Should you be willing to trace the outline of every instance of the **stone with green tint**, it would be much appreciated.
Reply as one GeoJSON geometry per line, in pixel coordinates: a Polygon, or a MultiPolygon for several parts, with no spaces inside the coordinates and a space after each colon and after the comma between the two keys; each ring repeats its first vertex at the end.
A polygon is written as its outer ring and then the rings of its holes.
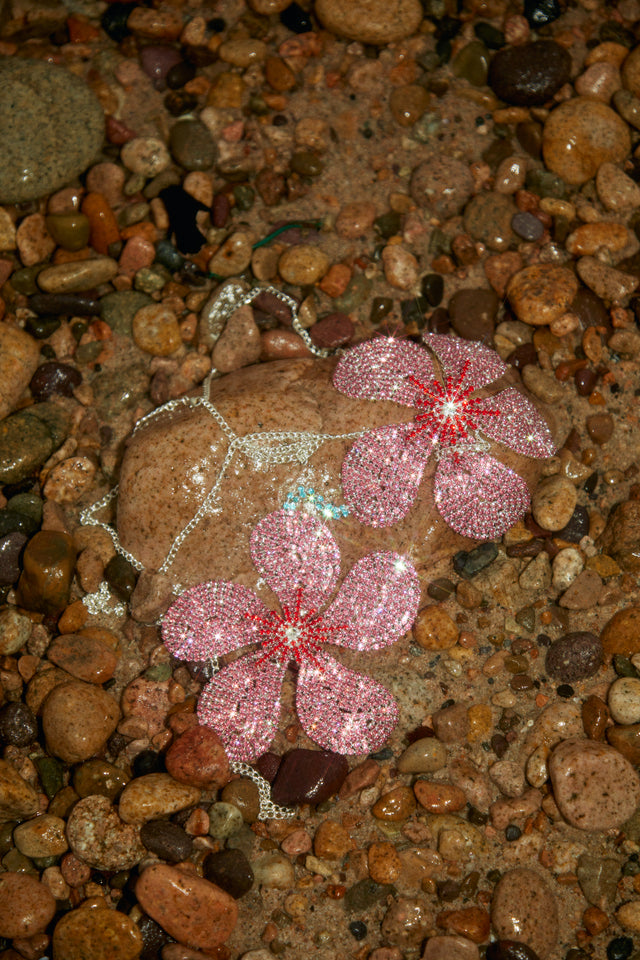
{"type": "Polygon", "coordinates": [[[63,786],[63,766],[57,759],[50,757],[42,756],[34,760],[43,789],[49,799],[52,799],[63,786]]]}
{"type": "Polygon", "coordinates": [[[370,907],[379,902],[394,890],[393,886],[379,884],[368,878],[366,878],[357,882],[347,890],[344,900],[345,910],[350,913],[365,913],[370,907]]]}
{"type": "Polygon", "coordinates": [[[374,219],[374,226],[377,231],[383,238],[387,239],[399,233],[402,225],[402,215],[395,211],[389,211],[374,219]]]}
{"type": "Polygon", "coordinates": [[[171,676],[172,672],[170,663],[162,663],[151,666],[147,669],[144,674],[145,679],[153,681],[158,681],[160,682],[168,680],[171,676]]]}
{"type": "Polygon", "coordinates": [[[368,299],[371,293],[372,285],[372,281],[361,274],[357,274],[352,277],[345,291],[341,296],[334,299],[333,304],[334,311],[349,314],[368,299]]]}
{"type": "Polygon", "coordinates": [[[242,184],[234,187],[233,193],[237,209],[244,212],[250,210],[253,206],[255,202],[255,192],[253,188],[247,185],[242,184]]]}
{"type": "Polygon", "coordinates": [[[535,169],[528,172],[526,178],[526,188],[535,193],[542,198],[547,197],[562,199],[566,196],[566,186],[563,180],[557,175],[543,169],[535,169]]]}
{"type": "Polygon", "coordinates": [[[464,46],[456,55],[452,63],[452,69],[455,76],[466,80],[472,85],[477,87],[484,86],[487,81],[489,62],[489,53],[484,44],[479,40],[474,40],[464,46]]]}
{"type": "Polygon", "coordinates": [[[159,264],[156,264],[151,267],[143,267],[135,274],[134,284],[135,290],[144,293],[149,294],[161,291],[164,286],[171,278],[171,274],[159,264]]]}
{"type": "Polygon", "coordinates": [[[37,277],[46,264],[37,264],[36,266],[24,267],[15,271],[11,276],[11,285],[16,292],[29,296],[38,292],[37,277]]]}
{"type": "Polygon", "coordinates": [[[52,316],[34,316],[28,318],[24,328],[35,338],[41,340],[45,339],[52,335],[61,325],[61,321],[58,317],[52,316]]]}
{"type": "Polygon", "coordinates": [[[75,790],[81,798],[93,795],[104,796],[114,802],[131,778],[123,770],[108,762],[100,759],[90,759],[77,768],[74,773],[73,784],[75,790]]]}
{"type": "Polygon", "coordinates": [[[66,214],[51,214],[46,217],[46,225],[50,234],[57,244],[70,251],[78,251],[87,245],[89,240],[90,226],[88,217],[84,214],[75,212],[66,214]]]}
{"type": "Polygon", "coordinates": [[[616,654],[613,658],[613,666],[616,673],[619,677],[632,677],[637,678],[639,675],[637,670],[629,658],[616,654]]]}
{"type": "Polygon", "coordinates": [[[132,318],[139,309],[153,303],[152,299],[145,293],[130,290],[112,292],[103,297],[100,302],[102,319],[110,326],[113,331],[120,335],[132,336],[132,318]]]}
{"type": "Polygon", "coordinates": [[[320,175],[324,168],[324,164],[318,156],[310,151],[300,151],[293,154],[290,161],[290,169],[299,175],[305,177],[314,178],[320,175]]]}
{"type": "Polygon", "coordinates": [[[170,134],[169,145],[173,157],[181,166],[190,171],[198,171],[209,170],[217,160],[217,151],[215,143],[207,127],[200,120],[188,119],[182,119],[175,123],[170,134]]]}
{"type": "Polygon", "coordinates": [[[55,429],[55,417],[39,416],[37,410],[50,405],[43,404],[34,406],[11,415],[0,422],[0,483],[16,483],[28,477],[42,465],[65,438],[67,429],[55,429]]]}
{"type": "Polygon", "coordinates": [[[79,365],[89,364],[96,360],[102,351],[104,345],[99,341],[93,341],[93,342],[82,344],[78,347],[74,355],[74,358],[79,365]]]}

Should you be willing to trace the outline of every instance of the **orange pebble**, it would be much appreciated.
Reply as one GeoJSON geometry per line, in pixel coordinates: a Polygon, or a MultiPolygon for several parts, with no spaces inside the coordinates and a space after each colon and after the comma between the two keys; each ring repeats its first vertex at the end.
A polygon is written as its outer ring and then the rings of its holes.
{"type": "Polygon", "coordinates": [[[51,263],[58,264],[80,261],[93,258],[95,253],[89,248],[85,247],[77,251],[69,251],[59,246],[54,253],[51,263]]]}
{"type": "Polygon", "coordinates": [[[99,29],[94,25],[85,17],[81,15],[71,15],[67,20],[67,26],[71,43],[85,43],[91,40],[96,39],[99,35],[99,29]]]}
{"type": "Polygon", "coordinates": [[[110,244],[119,241],[120,233],[115,216],[105,197],[101,193],[91,192],[86,195],[81,206],[81,211],[88,217],[90,224],[90,244],[96,252],[103,255],[108,255],[108,248],[110,244]]]}
{"type": "Polygon", "coordinates": [[[147,221],[134,224],[125,228],[121,232],[121,237],[124,241],[135,236],[140,236],[151,243],[155,243],[157,239],[157,230],[154,224],[147,221]]]}
{"type": "Polygon", "coordinates": [[[344,264],[338,263],[332,265],[327,273],[322,279],[318,285],[321,290],[329,296],[333,298],[337,297],[344,293],[351,279],[352,273],[349,267],[344,264]]]}

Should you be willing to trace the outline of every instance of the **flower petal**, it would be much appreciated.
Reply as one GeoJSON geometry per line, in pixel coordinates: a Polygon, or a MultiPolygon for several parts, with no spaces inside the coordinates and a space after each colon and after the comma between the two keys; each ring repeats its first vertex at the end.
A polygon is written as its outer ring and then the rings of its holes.
{"type": "Polygon", "coordinates": [[[416,571],[408,560],[396,553],[386,552],[368,555],[357,562],[346,577],[337,597],[322,617],[322,626],[330,643],[359,650],[374,650],[390,645],[401,637],[411,626],[416,615],[420,598],[420,587],[416,571]]]}
{"type": "Polygon", "coordinates": [[[296,709],[303,728],[309,737],[325,749],[342,754],[361,754],[380,749],[398,721],[398,710],[395,700],[388,690],[373,679],[350,670],[330,657],[320,653],[316,658],[317,665],[309,662],[302,666],[298,678],[296,709]]]}
{"type": "Polygon", "coordinates": [[[456,453],[440,461],[436,474],[434,486],[434,495],[437,508],[447,524],[460,534],[482,540],[499,536],[525,514],[530,502],[529,492],[525,481],[512,470],[490,456],[482,454],[461,455],[456,453]]]}
{"type": "Polygon", "coordinates": [[[483,406],[492,410],[497,410],[499,415],[479,417],[479,427],[486,436],[509,447],[516,452],[530,457],[542,459],[553,455],[557,447],[546,422],[533,403],[514,387],[510,387],[483,402],[483,406]]]}
{"type": "Polygon", "coordinates": [[[280,510],[270,514],[257,524],[251,536],[251,553],[254,564],[269,586],[276,594],[283,605],[290,606],[295,605],[300,594],[301,609],[307,612],[312,609],[317,610],[335,589],[340,568],[340,555],[338,546],[327,526],[317,519],[305,513],[280,510]]]}
{"type": "Polygon", "coordinates": [[[461,387],[477,389],[498,379],[509,369],[496,352],[479,343],[436,334],[423,334],[423,340],[436,354],[441,361],[445,377],[452,378],[454,382],[459,379],[466,363],[467,367],[461,387]]]}
{"type": "Polygon", "coordinates": [[[343,461],[342,472],[343,491],[347,504],[360,522],[374,526],[390,526],[403,518],[415,500],[422,476],[431,448],[418,438],[414,441],[408,439],[409,434],[415,429],[413,423],[385,426],[369,432],[356,440],[343,461]]]}
{"type": "Polygon", "coordinates": [[[200,584],[186,591],[172,604],[164,618],[162,625],[163,642],[174,656],[187,660],[204,660],[223,655],[246,645],[260,641],[258,625],[250,619],[250,615],[264,616],[267,611],[261,600],[248,587],[223,581],[214,581],[200,584]]]}
{"type": "Polygon", "coordinates": [[[205,687],[200,697],[197,712],[200,723],[213,728],[219,736],[230,759],[237,761],[250,762],[268,749],[273,739],[280,717],[280,693],[286,665],[277,659],[263,659],[259,651],[242,657],[222,669],[205,687]]]}
{"type": "Polygon", "coordinates": [[[347,352],[337,365],[333,378],[333,384],[338,391],[352,398],[375,400],[391,400],[407,406],[415,406],[421,391],[408,379],[409,374],[424,383],[434,380],[435,373],[432,361],[427,351],[411,341],[394,339],[390,337],[381,337],[359,344],[347,352]]]}

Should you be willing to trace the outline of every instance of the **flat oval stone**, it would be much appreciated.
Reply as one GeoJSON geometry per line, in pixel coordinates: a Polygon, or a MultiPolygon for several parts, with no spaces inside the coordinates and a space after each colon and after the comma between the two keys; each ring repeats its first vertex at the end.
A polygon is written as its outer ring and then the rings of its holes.
{"type": "Polygon", "coordinates": [[[222,787],[229,779],[229,762],[222,743],[216,733],[209,727],[196,725],[187,730],[172,743],[167,752],[165,760],[168,773],[179,783],[210,789],[222,787]]]}
{"type": "Polygon", "coordinates": [[[558,909],[556,899],[539,873],[523,867],[506,871],[496,886],[491,905],[491,920],[494,931],[499,939],[511,940],[516,939],[525,943],[542,957],[548,956],[556,945],[558,934],[558,909]]]}
{"type": "Polygon", "coordinates": [[[570,185],[580,185],[595,175],[603,162],[622,162],[629,154],[631,147],[629,129],[623,119],[604,103],[581,97],[576,97],[561,104],[552,111],[545,124],[543,134],[543,155],[547,167],[570,185]]]}
{"type": "Polygon", "coordinates": [[[278,263],[278,268],[280,275],[285,282],[298,286],[305,286],[315,283],[323,277],[329,268],[330,262],[326,254],[318,247],[307,244],[299,244],[291,247],[282,254],[278,263]]]}
{"type": "Polygon", "coordinates": [[[168,865],[156,864],[144,870],[137,882],[135,892],[141,908],[161,925],[164,930],[180,942],[197,949],[214,950],[228,939],[237,924],[238,912],[236,901],[217,886],[198,876],[168,865]]]}
{"type": "Polygon", "coordinates": [[[426,737],[413,742],[403,753],[398,760],[398,770],[403,773],[432,773],[443,768],[446,764],[448,756],[446,746],[434,737],[426,737]]]}
{"type": "Polygon", "coordinates": [[[286,805],[308,802],[314,804],[321,803],[339,791],[349,771],[347,760],[343,756],[326,751],[296,749],[285,754],[272,787],[272,798],[274,803],[286,805]]]}
{"type": "Polygon", "coordinates": [[[612,747],[592,740],[569,739],[559,744],[551,755],[548,766],[556,802],[565,820],[573,826],[586,830],[607,830],[619,827],[634,814],[640,800],[640,778],[630,763],[612,747]]]}
{"type": "Polygon", "coordinates": [[[608,704],[612,719],[618,724],[627,725],[640,723],[640,679],[635,677],[621,677],[613,682],[608,693],[608,704]]]}
{"type": "MultiPolygon", "coordinates": [[[[64,433],[55,437],[46,417],[37,415],[43,407],[50,408],[50,404],[33,407],[13,414],[0,421],[0,483],[15,483],[26,478],[44,463],[50,455],[63,441],[64,433]]],[[[59,419],[60,425],[64,421],[64,417],[59,419]]]]}
{"type": "Polygon", "coordinates": [[[0,936],[10,939],[17,938],[27,938],[44,931],[54,916],[56,909],[56,902],[48,887],[30,874],[13,872],[3,872],[0,876],[0,936]]]}
{"type": "Polygon", "coordinates": [[[339,36],[373,45],[383,45],[400,40],[416,32],[422,20],[423,10],[420,0],[363,0],[356,4],[345,4],[337,0],[317,0],[315,7],[315,14],[326,29],[339,36]]]}
{"type": "Polygon", "coordinates": [[[53,689],[43,704],[42,721],[48,751],[68,763],[80,762],[98,754],[114,731],[120,716],[118,705],[111,695],[100,688],[78,681],[61,684],[53,689]]]}
{"type": "Polygon", "coordinates": [[[18,586],[17,592],[19,604],[27,609],[47,613],[59,613],[68,603],[75,561],[75,551],[71,537],[67,534],[53,530],[44,530],[35,534],[28,542],[23,555],[23,570],[18,586]]]}
{"type": "Polygon", "coordinates": [[[567,50],[552,40],[540,40],[536,42],[527,43],[501,49],[493,57],[489,72],[488,83],[498,98],[507,103],[522,106],[531,106],[540,105],[548,101],[559,88],[569,81],[571,72],[571,57],[567,50]]]}
{"type": "Polygon", "coordinates": [[[143,939],[137,924],[125,914],[105,907],[86,909],[78,909],[68,912],[58,921],[53,934],[53,949],[56,960],[85,960],[88,956],[94,960],[111,960],[116,957],[120,960],[136,960],[141,954],[143,947],[143,939]]]}
{"type": "Polygon", "coordinates": [[[97,684],[107,683],[112,677],[118,662],[118,658],[112,649],[100,640],[96,638],[72,634],[65,634],[54,639],[47,649],[47,658],[77,679],[97,684]]]}
{"type": "Polygon", "coordinates": [[[545,668],[551,677],[563,683],[572,683],[592,676],[598,671],[603,659],[603,650],[601,641],[595,634],[587,632],[573,632],[566,635],[553,643],[549,648],[546,655],[545,668]]]}
{"type": "Polygon", "coordinates": [[[37,281],[40,289],[48,293],[58,293],[73,292],[89,290],[112,279],[118,273],[118,263],[107,256],[93,259],[73,261],[46,267],[38,275],[37,281]]]}
{"type": "Polygon", "coordinates": [[[104,116],[102,107],[84,80],[64,68],[38,60],[27,60],[14,57],[3,57],[0,63],[0,84],[3,94],[0,110],[0,131],[3,147],[3,160],[0,171],[0,203],[17,203],[39,198],[57,189],[86,170],[101,148],[104,132],[104,116]]]}
{"type": "MultiPolygon", "coordinates": [[[[427,941],[421,960],[479,960],[480,955],[478,946],[472,941],[465,937],[454,934],[449,936],[431,936],[427,941]]],[[[492,960],[509,960],[502,958],[492,958],[492,960]]]]}
{"type": "Polygon", "coordinates": [[[90,796],[77,802],[70,813],[67,825],[67,837],[72,851],[76,857],[95,869],[106,871],[114,871],[130,869],[142,860],[147,852],[140,839],[138,826],[123,823],[108,798],[100,796],[90,796]]]}
{"type": "Polygon", "coordinates": [[[517,210],[511,197],[494,192],[478,193],[467,205],[464,212],[464,224],[467,231],[473,238],[485,244],[491,249],[497,251],[507,250],[514,237],[510,222],[517,210]]]}
{"type": "Polygon", "coordinates": [[[226,849],[208,854],[203,865],[204,875],[206,879],[215,884],[235,899],[239,899],[250,890],[254,882],[254,875],[251,865],[241,850],[226,849]]]}
{"type": "Polygon", "coordinates": [[[43,814],[16,827],[13,833],[13,838],[16,846],[24,856],[31,858],[43,858],[61,855],[69,848],[65,834],[65,821],[59,817],[48,814],[43,814]]]}
{"type": "Polygon", "coordinates": [[[532,512],[535,520],[544,530],[556,532],[563,529],[569,521],[574,511],[577,500],[577,492],[575,486],[567,479],[558,475],[543,479],[537,486],[532,497],[532,512]]]}
{"type": "Polygon", "coordinates": [[[114,801],[119,795],[130,778],[125,771],[104,760],[98,759],[93,759],[85,762],[74,771],[73,786],[77,794],[82,798],[95,795],[107,797],[110,801],[114,801]]]}
{"type": "Polygon", "coordinates": [[[216,161],[217,153],[214,141],[207,127],[201,121],[190,119],[183,119],[175,123],[171,130],[170,139],[170,149],[175,160],[188,171],[200,171],[210,169],[216,161]]]}
{"type": "Polygon", "coordinates": [[[151,773],[130,781],[121,794],[119,804],[119,816],[126,823],[140,823],[163,816],[167,816],[196,804],[200,798],[200,789],[179,783],[166,773],[151,773]]]}

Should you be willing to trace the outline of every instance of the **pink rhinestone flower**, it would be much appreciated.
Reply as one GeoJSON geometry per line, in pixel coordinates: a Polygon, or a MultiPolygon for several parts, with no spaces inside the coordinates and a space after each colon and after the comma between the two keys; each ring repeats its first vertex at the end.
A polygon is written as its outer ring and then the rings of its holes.
{"type": "Polygon", "coordinates": [[[499,379],[509,369],[496,353],[481,344],[432,334],[423,336],[428,351],[413,343],[384,337],[358,344],[341,359],[334,373],[334,387],[352,398],[393,401],[416,409],[413,421],[374,429],[355,441],[344,461],[342,471],[344,496],[352,512],[361,522],[374,526],[389,526],[403,519],[414,502],[428,458],[433,452],[438,458],[433,494],[438,510],[447,524],[460,534],[482,540],[500,535],[524,514],[530,502],[528,487],[520,476],[487,453],[487,439],[500,442],[521,455],[546,459],[556,448],[546,423],[533,404],[512,386],[489,397],[478,396],[480,389],[499,379]]]}
{"type": "Polygon", "coordinates": [[[324,651],[326,643],[367,652],[395,643],[410,627],[417,613],[420,591],[417,574],[409,562],[394,552],[368,554],[354,565],[332,602],[320,612],[336,588],[341,558],[335,539],[324,523],[306,513],[278,510],[258,523],[251,536],[251,555],[258,572],[280,601],[280,611],[268,608],[247,586],[222,581],[207,582],[188,590],[169,608],[162,627],[164,643],[174,655],[186,660],[202,660],[222,656],[252,643],[261,645],[222,668],[204,688],[197,707],[200,723],[215,728],[232,760],[252,761],[269,747],[279,722],[281,685],[290,660],[298,665],[296,709],[304,731],[320,746],[338,753],[359,754],[380,748],[397,722],[398,712],[394,697],[380,684],[343,666],[324,651]]]}

